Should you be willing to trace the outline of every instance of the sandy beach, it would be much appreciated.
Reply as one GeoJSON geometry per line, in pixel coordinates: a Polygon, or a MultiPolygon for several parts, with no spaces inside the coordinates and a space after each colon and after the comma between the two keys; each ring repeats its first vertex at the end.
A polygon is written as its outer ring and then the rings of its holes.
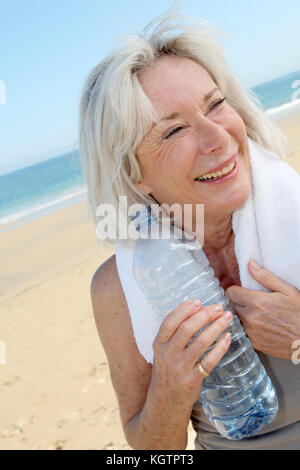
{"type": "MultiPolygon", "coordinates": [[[[113,247],[98,247],[94,226],[88,214],[86,203],[81,203],[34,220],[0,235],[0,341],[5,342],[6,364],[0,364],[0,449],[130,449],[124,437],[120,421],[117,401],[111,384],[107,360],[96,331],[90,298],[90,280],[97,267],[113,253],[113,247]]],[[[300,113],[280,121],[280,126],[287,135],[292,152],[287,160],[300,174],[300,113]]],[[[194,432],[190,425],[188,449],[193,449],[194,432]]]]}

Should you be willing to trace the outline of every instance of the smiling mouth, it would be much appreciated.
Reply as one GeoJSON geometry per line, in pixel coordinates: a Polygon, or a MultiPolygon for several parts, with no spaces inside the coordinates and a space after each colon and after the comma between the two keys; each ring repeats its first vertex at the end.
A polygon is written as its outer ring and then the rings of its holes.
{"type": "Polygon", "coordinates": [[[224,168],[220,171],[215,172],[203,175],[195,179],[195,181],[211,181],[220,179],[230,174],[234,169],[236,164],[236,160],[232,161],[227,167],[224,168]]]}

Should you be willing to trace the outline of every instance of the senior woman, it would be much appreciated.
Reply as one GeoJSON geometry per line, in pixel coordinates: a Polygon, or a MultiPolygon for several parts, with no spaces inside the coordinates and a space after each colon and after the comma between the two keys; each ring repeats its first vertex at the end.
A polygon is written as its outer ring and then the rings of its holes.
{"type": "MultiPolygon", "coordinates": [[[[143,318],[143,311],[137,311],[133,301],[130,308],[126,298],[126,274],[133,270],[129,262],[125,269],[125,277],[121,280],[115,255],[97,269],[91,284],[92,303],[99,335],[107,356],[112,382],[118,399],[123,429],[129,445],[135,449],[185,449],[187,445],[187,430],[190,418],[197,433],[195,441],[196,449],[300,449],[300,370],[291,361],[291,344],[300,337],[300,293],[296,288],[267,269],[255,269],[249,265],[250,274],[268,293],[242,287],[235,250],[235,236],[232,225],[232,215],[247,202],[251,189],[251,167],[249,149],[249,138],[283,158],[285,150],[283,137],[233,75],[225,61],[220,47],[207,25],[201,23],[174,25],[168,16],[159,19],[138,36],[129,38],[127,42],[93,69],[86,82],[81,101],[80,138],[80,153],[88,187],[90,209],[95,221],[98,204],[110,202],[117,207],[119,196],[127,196],[129,203],[156,201],[160,204],[204,204],[205,219],[203,248],[222,286],[235,307],[250,339],[277,388],[280,410],[276,420],[256,436],[238,441],[230,441],[219,435],[204,415],[198,399],[205,376],[196,368],[197,360],[228,326],[232,319],[231,312],[216,311],[216,305],[202,307],[201,302],[186,302],[180,305],[164,319],[153,341],[153,361],[147,360],[141,347],[141,334],[133,320],[135,314],[143,318]],[[217,184],[211,184],[202,177],[224,167],[237,158],[239,171],[230,178],[221,178],[217,184]],[[198,330],[211,323],[192,345],[188,342],[198,330]]],[[[210,373],[228,350],[230,339],[224,334],[202,362],[203,370],[210,373]]]]}

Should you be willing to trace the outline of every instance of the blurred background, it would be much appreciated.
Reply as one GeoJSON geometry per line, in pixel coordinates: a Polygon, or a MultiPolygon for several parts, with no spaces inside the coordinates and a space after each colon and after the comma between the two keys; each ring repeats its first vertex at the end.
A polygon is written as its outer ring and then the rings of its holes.
{"type": "MultiPolygon", "coordinates": [[[[113,253],[113,249],[97,243],[95,228],[87,210],[86,189],[78,155],[78,124],[80,96],[83,84],[90,70],[119,44],[121,36],[134,33],[171,5],[171,0],[155,0],[143,3],[137,0],[115,0],[111,2],[96,0],[1,0],[0,5],[0,288],[0,449],[128,449],[121,427],[117,402],[110,381],[107,361],[96,332],[89,294],[91,278],[98,266],[113,253]]],[[[291,147],[287,162],[300,172],[300,0],[209,0],[183,0],[181,12],[208,20],[225,34],[221,40],[226,57],[231,67],[247,87],[255,92],[265,110],[286,134],[291,147]]],[[[189,428],[189,448],[193,448],[193,430],[189,428]]]]}

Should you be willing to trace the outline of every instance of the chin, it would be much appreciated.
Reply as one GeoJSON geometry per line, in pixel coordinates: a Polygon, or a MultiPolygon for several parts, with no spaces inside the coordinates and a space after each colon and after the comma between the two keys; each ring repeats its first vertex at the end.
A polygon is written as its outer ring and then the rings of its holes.
{"type": "Polygon", "coordinates": [[[250,196],[251,192],[251,174],[247,166],[245,161],[242,161],[240,168],[240,173],[236,182],[234,189],[233,204],[233,210],[237,209],[244,205],[250,196]]]}
{"type": "Polygon", "coordinates": [[[251,191],[251,187],[249,181],[245,183],[244,182],[243,186],[239,192],[237,192],[236,196],[232,204],[233,208],[233,211],[238,209],[244,205],[247,201],[250,196],[251,191]]]}
{"type": "Polygon", "coordinates": [[[235,184],[232,188],[232,191],[229,192],[220,205],[224,212],[232,212],[238,209],[244,205],[247,201],[250,196],[251,192],[251,182],[249,178],[245,176],[239,182],[239,184],[235,184]]]}

